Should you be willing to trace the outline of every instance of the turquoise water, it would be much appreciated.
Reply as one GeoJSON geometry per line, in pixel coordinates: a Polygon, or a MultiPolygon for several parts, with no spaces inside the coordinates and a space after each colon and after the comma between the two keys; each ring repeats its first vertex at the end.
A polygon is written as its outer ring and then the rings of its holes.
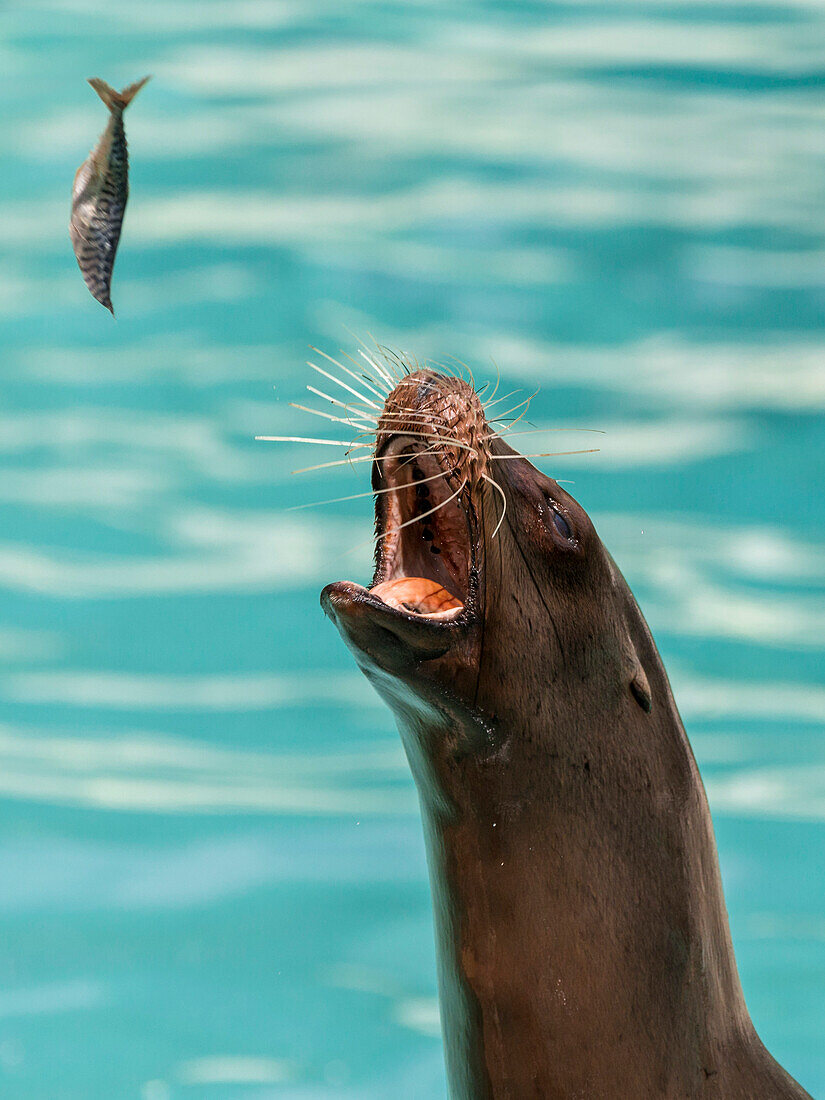
{"type": "Polygon", "coordinates": [[[12,1100],[304,1100],[444,1097],[428,892],[414,793],[392,724],[317,606],[324,581],[368,575],[368,499],[291,513],[289,505],[367,489],[365,471],[291,477],[289,470],[329,456],[253,442],[254,434],[318,434],[320,423],[288,409],[308,381],[307,345],[332,351],[370,333],[421,358],[454,355],[531,393],[535,424],[604,428],[601,454],[542,462],[556,477],[570,479],[637,593],[664,655],[710,794],[741,976],[756,1025],[769,1047],[814,1095],[825,1095],[825,668],[825,340],[825,166],[821,93],[825,77],[825,15],[819,4],[762,0],[520,3],[155,0],[25,0],[0,12],[0,333],[3,347],[0,424],[0,1094],[12,1100]],[[70,250],[67,225],[71,177],[104,124],[104,110],[83,79],[96,74],[120,86],[150,72],[155,76],[127,114],[133,189],[113,288],[116,322],[87,295],[70,250]]]}

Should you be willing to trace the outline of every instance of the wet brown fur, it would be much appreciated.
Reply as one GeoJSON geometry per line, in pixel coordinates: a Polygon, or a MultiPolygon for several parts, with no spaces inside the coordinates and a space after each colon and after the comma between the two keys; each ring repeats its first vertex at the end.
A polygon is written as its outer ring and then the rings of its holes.
{"type": "MultiPolygon", "coordinates": [[[[439,625],[383,609],[348,581],[326,587],[321,600],[365,674],[394,711],[420,797],[434,907],[440,996],[450,1096],[455,1100],[800,1100],[809,1095],[767,1054],[750,1021],[736,971],[707,799],[658,652],[631,593],[579,503],[487,429],[483,407],[468,383],[422,370],[392,389],[378,424],[376,455],[392,434],[404,431],[443,450],[443,467],[469,479],[466,492],[476,577],[465,621],[439,625]],[[507,503],[506,520],[493,540],[502,504],[486,477],[494,478],[507,503]],[[554,514],[564,517],[572,539],[561,537],[554,514]],[[468,451],[439,441],[451,438],[466,444],[468,451]]],[[[382,485],[381,462],[375,463],[373,484],[382,485]]]]}

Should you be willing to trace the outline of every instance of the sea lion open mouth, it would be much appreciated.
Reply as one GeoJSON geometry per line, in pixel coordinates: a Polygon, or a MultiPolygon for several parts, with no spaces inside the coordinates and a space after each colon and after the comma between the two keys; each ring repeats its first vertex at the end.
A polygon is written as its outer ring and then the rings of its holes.
{"type": "Polygon", "coordinates": [[[466,607],[474,555],[470,537],[469,499],[462,500],[463,489],[455,484],[458,472],[443,469],[438,456],[430,453],[421,441],[400,435],[391,437],[380,456],[383,460],[377,476],[386,492],[380,496],[378,527],[379,545],[375,576],[370,591],[391,607],[440,621],[455,619],[466,607]]]}
{"type": "Polygon", "coordinates": [[[321,598],[326,610],[338,620],[370,614],[377,626],[425,646],[435,644],[438,653],[462,635],[477,618],[480,575],[483,567],[483,540],[478,519],[477,498],[486,465],[486,439],[490,435],[479,398],[467,382],[423,370],[402,379],[388,395],[377,426],[372,478],[376,504],[376,548],[374,576],[368,588],[345,581],[328,586],[321,598]]]}

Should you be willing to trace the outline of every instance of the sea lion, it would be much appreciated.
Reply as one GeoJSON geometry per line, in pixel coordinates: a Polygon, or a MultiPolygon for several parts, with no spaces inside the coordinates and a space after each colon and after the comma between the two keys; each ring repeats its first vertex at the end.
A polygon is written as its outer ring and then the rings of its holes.
{"type": "Polygon", "coordinates": [[[809,1095],[769,1056],[747,1013],[734,959],[710,815],[702,783],[659,656],[640,609],[582,506],[489,428],[480,398],[466,381],[426,369],[413,372],[390,392],[377,423],[372,482],[376,495],[377,565],[370,589],[345,581],[326,586],[320,599],[366,675],[394,711],[421,803],[434,908],[439,989],[449,1091],[452,1099],[725,1100],[798,1100],[809,1095]]]}

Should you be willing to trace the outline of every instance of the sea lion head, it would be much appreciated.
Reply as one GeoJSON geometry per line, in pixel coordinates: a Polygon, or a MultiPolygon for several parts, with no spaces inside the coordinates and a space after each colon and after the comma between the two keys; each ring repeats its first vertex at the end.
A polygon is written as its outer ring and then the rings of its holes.
{"type": "Polygon", "coordinates": [[[425,369],[403,378],[388,395],[378,423],[372,472],[377,545],[374,577],[369,589],[346,581],[326,586],[321,602],[365,672],[405,726],[424,731],[436,724],[455,733],[450,742],[455,752],[499,750],[506,735],[539,742],[575,737],[576,727],[616,721],[617,714],[651,709],[650,691],[634,640],[645,630],[629,592],[582,506],[564,489],[509,446],[505,435],[492,430],[477,392],[466,380],[425,369]]]}

